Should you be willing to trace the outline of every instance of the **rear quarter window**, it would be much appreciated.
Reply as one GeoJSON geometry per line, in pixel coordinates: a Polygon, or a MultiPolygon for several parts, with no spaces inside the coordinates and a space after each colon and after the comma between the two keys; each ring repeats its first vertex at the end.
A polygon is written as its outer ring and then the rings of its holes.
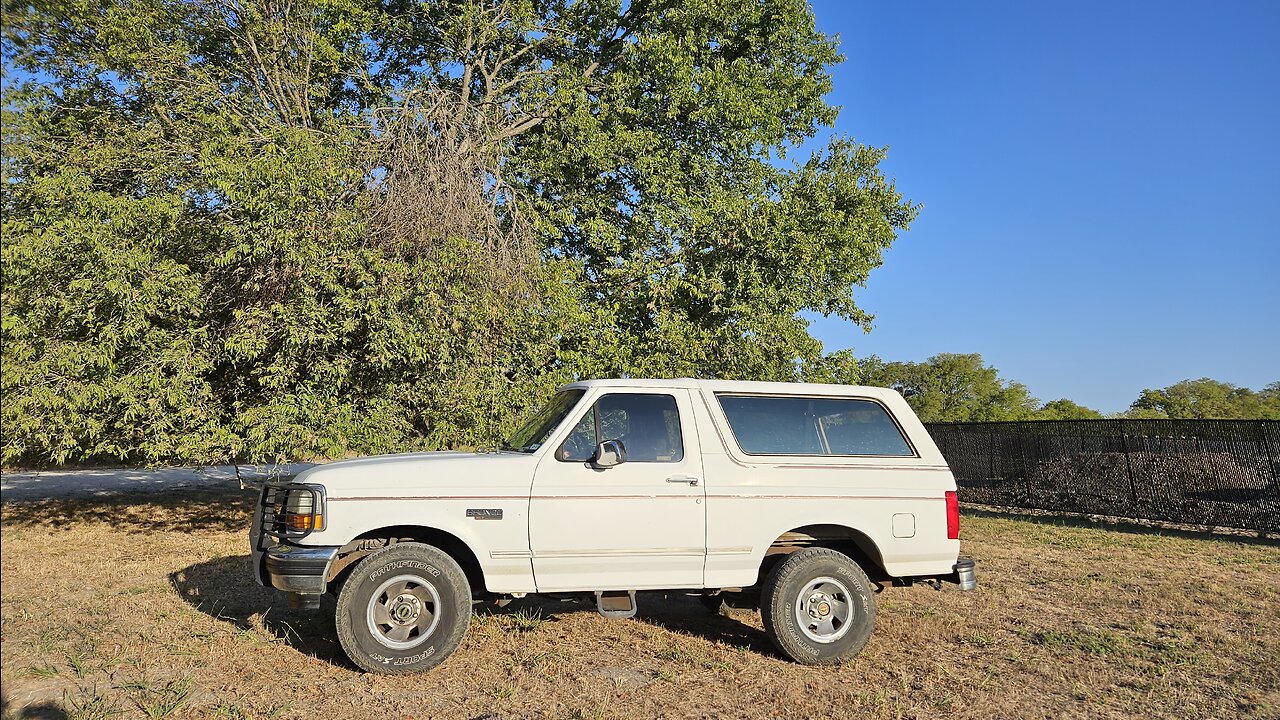
{"type": "Polygon", "coordinates": [[[747,454],[775,455],[913,457],[915,452],[894,420],[883,406],[871,400],[821,397],[761,396],[718,394],[717,398],[740,448],[747,454]]]}

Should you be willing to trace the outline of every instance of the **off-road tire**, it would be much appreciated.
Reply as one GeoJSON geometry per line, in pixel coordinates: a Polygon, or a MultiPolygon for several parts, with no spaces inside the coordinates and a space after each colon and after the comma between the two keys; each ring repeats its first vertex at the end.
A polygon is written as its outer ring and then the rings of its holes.
{"type": "Polygon", "coordinates": [[[425,672],[440,664],[459,647],[470,623],[472,602],[470,586],[464,572],[450,556],[438,548],[420,543],[398,543],[379,550],[358,562],[343,585],[338,597],[335,615],[336,630],[342,648],[354,664],[368,672],[399,675],[425,672]],[[406,617],[419,618],[428,628],[410,625],[410,631],[418,634],[400,641],[391,638],[400,628],[393,624],[377,624],[375,604],[383,608],[407,606],[406,617]],[[388,592],[380,592],[378,599],[372,595],[395,578],[408,578],[402,592],[399,581],[388,588],[407,600],[397,604],[388,592]],[[429,610],[433,618],[424,621],[421,609],[429,610]],[[397,648],[387,644],[399,642],[410,647],[397,648]],[[414,606],[422,608],[413,615],[414,606]]]}
{"type": "MultiPolygon", "coordinates": [[[[763,584],[760,608],[765,631],[781,653],[796,662],[809,665],[836,665],[855,656],[866,646],[874,627],[877,612],[873,585],[861,567],[848,556],[829,548],[809,548],[793,553],[773,568],[763,584]],[[797,616],[797,605],[804,612],[803,592],[807,592],[813,583],[824,578],[832,581],[821,585],[829,591],[833,588],[847,590],[847,619],[837,629],[832,640],[826,642],[818,641],[803,628],[797,616]]],[[[815,589],[813,597],[821,591],[815,589]]],[[[845,595],[841,592],[830,596],[845,595]]]]}

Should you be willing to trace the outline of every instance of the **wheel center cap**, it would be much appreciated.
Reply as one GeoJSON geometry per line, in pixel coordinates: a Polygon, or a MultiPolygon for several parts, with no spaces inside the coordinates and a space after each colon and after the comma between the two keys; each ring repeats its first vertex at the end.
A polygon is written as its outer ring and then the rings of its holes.
{"type": "Polygon", "coordinates": [[[821,593],[816,593],[810,597],[808,603],[808,612],[811,617],[819,619],[825,617],[831,613],[831,608],[828,597],[821,593]]]}
{"type": "Polygon", "coordinates": [[[398,624],[403,625],[411,623],[415,621],[421,611],[421,601],[416,597],[409,594],[405,594],[397,597],[392,603],[389,609],[389,614],[392,620],[398,624]]]}

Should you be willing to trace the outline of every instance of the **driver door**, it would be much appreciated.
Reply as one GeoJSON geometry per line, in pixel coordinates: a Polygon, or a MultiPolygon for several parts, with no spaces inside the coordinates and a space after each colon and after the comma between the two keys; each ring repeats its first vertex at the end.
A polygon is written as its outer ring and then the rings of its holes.
{"type": "Polygon", "coordinates": [[[700,455],[688,390],[621,389],[603,393],[576,419],[568,436],[540,461],[533,484],[529,512],[530,541],[537,591],[560,591],[687,588],[702,588],[705,557],[705,496],[700,455]],[[592,462],[599,442],[618,439],[627,457],[623,463],[602,469],[592,462]]]}

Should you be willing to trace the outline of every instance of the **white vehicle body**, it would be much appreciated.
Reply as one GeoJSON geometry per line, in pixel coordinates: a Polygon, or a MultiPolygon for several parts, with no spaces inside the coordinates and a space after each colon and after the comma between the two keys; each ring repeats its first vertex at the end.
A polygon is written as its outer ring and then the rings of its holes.
{"type": "Polygon", "coordinates": [[[533,450],[478,453],[430,452],[363,458],[313,467],[295,478],[294,484],[319,486],[323,516],[309,532],[297,538],[282,537],[277,555],[311,557],[319,583],[292,575],[284,563],[263,563],[264,547],[256,524],[253,539],[260,580],[292,593],[318,594],[342,572],[344,555],[360,553],[362,539],[408,537],[445,538],[459,563],[483,583],[474,589],[499,594],[581,591],[744,588],[758,583],[768,554],[836,537],[857,548],[865,562],[888,578],[939,578],[956,574],[960,542],[948,519],[948,503],[954,504],[955,481],[936,445],[902,397],[892,390],[874,387],[681,379],[584,381],[560,389],[583,392],[557,427],[533,450]],[[901,433],[910,454],[893,455],[748,453],[741,445],[722,403],[723,397],[861,400],[882,408],[901,433]],[[653,395],[677,408],[682,457],[601,467],[590,461],[565,461],[562,446],[600,399],[612,394],[653,395]]]}

